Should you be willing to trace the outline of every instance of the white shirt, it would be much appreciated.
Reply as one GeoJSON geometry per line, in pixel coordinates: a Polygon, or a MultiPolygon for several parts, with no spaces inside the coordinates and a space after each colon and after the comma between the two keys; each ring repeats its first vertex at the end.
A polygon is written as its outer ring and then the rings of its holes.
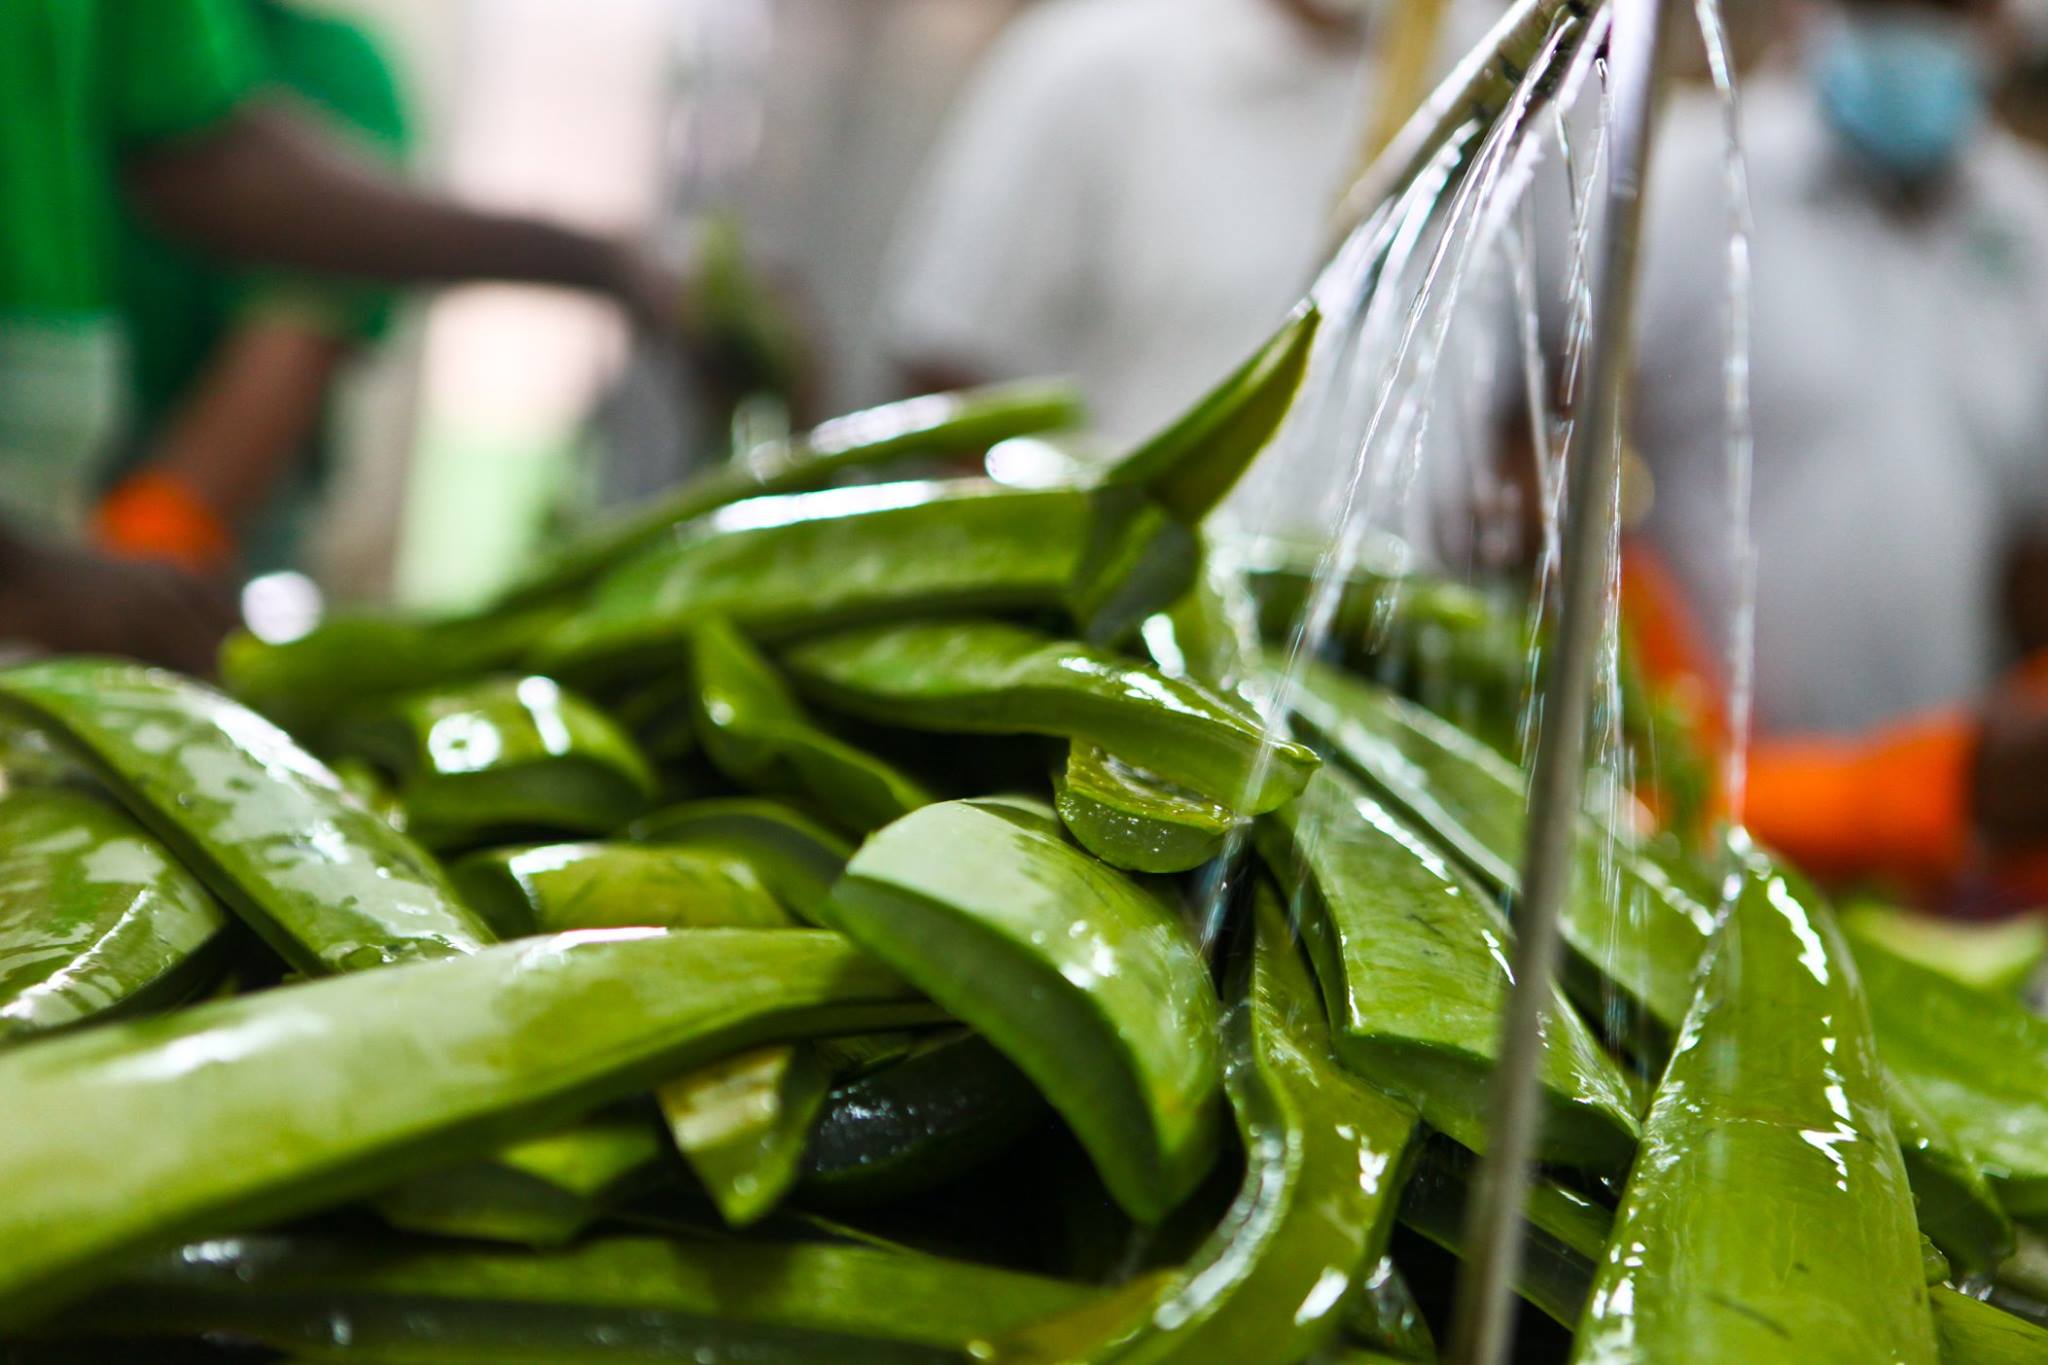
{"type": "Polygon", "coordinates": [[[1239,363],[1299,299],[1321,261],[1330,214],[1359,146],[1367,104],[1361,50],[1324,41],[1270,0],[1048,0],[1013,23],[970,88],[901,236],[886,326],[898,358],[949,363],[996,377],[1063,372],[1080,382],[1101,433],[1117,445],[1146,437],[1239,363]]]}
{"type": "MultiPolygon", "coordinates": [[[[1853,731],[1931,705],[1971,699],[1998,668],[1998,576],[2008,538],[2048,502],[2048,161],[2003,132],[1985,131],[1970,149],[1950,195],[1917,219],[1887,212],[1839,152],[1808,89],[1788,75],[1761,77],[1743,93],[1754,217],[1754,363],[1757,723],[1765,730],[1853,731]]],[[[1699,99],[1675,104],[1655,154],[1647,235],[1635,438],[1656,479],[1650,532],[1717,632],[1729,608],[1721,349],[1726,211],[1720,170],[1724,144],[1717,107],[1699,99]]]]}

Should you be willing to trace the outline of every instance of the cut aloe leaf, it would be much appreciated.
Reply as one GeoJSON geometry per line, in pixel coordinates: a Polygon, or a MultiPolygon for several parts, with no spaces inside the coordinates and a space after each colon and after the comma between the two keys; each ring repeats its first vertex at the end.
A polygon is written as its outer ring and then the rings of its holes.
{"type": "Polygon", "coordinates": [[[797,921],[771,896],[748,863],[710,851],[662,845],[593,843],[544,845],[492,850],[467,856],[450,870],[466,900],[504,939],[572,930],[640,926],[666,928],[792,928],[797,921]]]}
{"type": "Polygon", "coordinates": [[[1151,874],[1168,874],[1197,868],[1219,855],[1238,821],[1227,807],[1135,768],[1096,745],[1072,744],[1066,765],[1056,781],[1056,808],[1062,822],[1078,843],[1104,861],[1125,870],[1151,874]]]}
{"type": "MultiPolygon", "coordinates": [[[[1553,1181],[1539,1176],[1532,1186],[1524,1210],[1522,1258],[1515,1283],[1516,1295],[1568,1330],[1579,1322],[1588,1299],[1596,1260],[1604,1250],[1612,1215],[1553,1181]]],[[[1462,1258],[1466,1253],[1467,1208],[1472,1176],[1470,1162],[1447,1159],[1435,1148],[1406,1190],[1400,1212],[1400,1222],[1427,1240],[1462,1258]]]]}
{"type": "Polygon", "coordinates": [[[195,877],[117,805],[91,792],[68,787],[9,787],[0,780],[0,1045],[74,1024],[172,1003],[200,985],[228,942],[229,918],[195,877]]]}
{"type": "Polygon", "coordinates": [[[936,799],[916,779],[826,732],[808,716],[768,660],[725,621],[715,618],[699,623],[690,633],[690,655],[695,685],[692,701],[700,741],[708,757],[728,778],[758,791],[804,796],[836,822],[864,834],[936,799]]]}
{"type": "Polygon", "coordinates": [[[115,1023],[0,1053],[0,1092],[8,1096],[8,1121],[0,1133],[0,1323],[17,1324],[44,1313],[123,1255],[150,1245],[324,1206],[533,1133],[745,1047],[825,1032],[885,1028],[931,1017],[909,986],[835,934],[790,930],[603,931],[507,944],[466,957],[360,973],[203,1006],[164,1018],[115,1023]]]}
{"type": "Polygon", "coordinates": [[[494,937],[461,903],[429,855],[348,796],[332,773],[267,720],[237,702],[173,674],[120,663],[65,659],[32,664],[0,673],[0,711],[26,717],[85,759],[114,795],[227,905],[300,971],[315,974],[473,952],[494,937]]]}
{"type": "Polygon", "coordinates": [[[1854,940],[1865,941],[1968,986],[2010,996],[2018,993],[2048,959],[2048,916],[2037,912],[1988,923],[1963,922],[1867,903],[1848,907],[1841,915],[1842,928],[1854,940]]]}
{"type": "Polygon", "coordinates": [[[729,1227],[747,1227],[771,1213],[795,1184],[809,1134],[830,1088],[831,1074],[815,1048],[805,1044],[778,1044],[741,1053],[661,1086],[655,1093],[673,1140],[729,1227]]]}
{"type": "Polygon", "coordinates": [[[783,905],[808,922],[820,923],[821,908],[854,850],[852,845],[798,810],[776,802],[751,799],[720,799],[685,803],[659,810],[630,824],[624,833],[631,839],[720,854],[745,862],[783,905]]]}
{"type": "Polygon", "coordinates": [[[1434,1336],[1409,1286],[1390,1256],[1383,1256],[1363,1277],[1345,1313],[1344,1340],[1352,1346],[1383,1352],[1395,1359],[1413,1362],[1433,1362],[1439,1357],[1434,1336]]]}
{"type": "Polygon", "coordinates": [[[1937,1350],[1910,1190],[1884,1101],[1877,1052],[1855,971],[1833,921],[1784,875],[1760,864],[1750,868],[1724,922],[1656,1098],[1576,1342],[1575,1362],[1754,1360],[1934,1362],[1937,1350]]]}
{"type": "Polygon", "coordinates": [[[1950,1289],[1938,1286],[1930,1291],[1934,1322],[1940,1343],[1940,1360],[1946,1365],[2035,1365],[2048,1360],[2048,1331],[1989,1304],[1950,1289]]]}
{"type": "Polygon", "coordinates": [[[1105,747],[1127,763],[1209,799],[1254,813],[1271,809],[1294,795],[1318,763],[1311,751],[1272,735],[1246,703],[1077,642],[1060,640],[1000,621],[961,619],[849,631],[801,643],[784,656],[797,683],[822,703],[871,720],[916,729],[970,733],[1040,734],[1105,747]]]}
{"type": "MultiPolygon", "coordinates": [[[[1293,893],[1328,1006],[1338,1050],[1350,1067],[1417,1106],[1429,1124],[1476,1151],[1485,1144],[1501,1017],[1508,995],[1512,930],[1493,902],[1450,866],[1417,834],[1340,771],[1326,770],[1313,777],[1302,797],[1262,823],[1258,836],[1264,859],[1293,893]]],[[[1537,1150],[1543,1160],[1618,1172],[1627,1168],[1639,1130],[1627,1081],[1559,991],[1554,996],[1541,1062],[1546,1114],[1537,1150]]]]}
{"type": "Polygon", "coordinates": [[[992,1042],[1025,1072],[1073,1129],[1121,1206],[1140,1222],[1156,1222],[1191,1193],[1214,1159],[1220,1083],[1214,992],[1194,944],[1178,920],[1142,887],[1064,842],[1048,810],[1033,816],[996,803],[952,802],[924,808],[871,836],[852,860],[827,906],[827,919],[992,1042]]]}

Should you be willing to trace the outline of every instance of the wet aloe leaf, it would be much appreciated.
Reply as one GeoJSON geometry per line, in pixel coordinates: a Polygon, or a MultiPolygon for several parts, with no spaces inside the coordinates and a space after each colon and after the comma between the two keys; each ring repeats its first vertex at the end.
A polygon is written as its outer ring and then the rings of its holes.
{"type": "Polygon", "coordinates": [[[826,704],[872,720],[909,728],[974,733],[1044,734],[1108,748],[1122,760],[1210,799],[1253,812],[1268,810],[1294,796],[1318,762],[1310,751],[1283,739],[1273,740],[1248,704],[1082,644],[990,620],[960,619],[856,630],[804,642],[789,650],[784,661],[800,686],[826,704]]]}
{"type": "Polygon", "coordinates": [[[644,926],[666,928],[773,928],[794,926],[796,921],[769,893],[748,863],[707,850],[661,845],[594,843],[528,846],[479,852],[456,862],[450,872],[467,901],[503,939],[584,929],[644,926]]]}
{"type": "Polygon", "coordinates": [[[1106,476],[1109,481],[1144,487],[1152,498],[1189,525],[1197,525],[1222,501],[1285,420],[1303,376],[1321,317],[1313,306],[1304,304],[1256,354],[1173,424],[1121,460],[1106,476]]]}
{"type": "Polygon", "coordinates": [[[1125,1292],[1132,1312],[1106,1332],[1099,1307],[1032,1326],[1005,1344],[1000,1359],[1021,1362],[1114,1361],[1164,1363],[1303,1359],[1337,1334],[1365,1273],[1385,1252],[1405,1176],[1406,1156],[1417,1129],[1415,1111],[1369,1088],[1339,1065],[1315,990],[1276,897],[1261,887],[1255,917],[1256,942],[1246,995],[1226,1024],[1231,1061],[1226,1073],[1248,1168],[1242,1187],[1213,1233],[1163,1285],[1125,1292]]]}
{"type": "MultiPolygon", "coordinates": [[[[1922,1232],[1969,1273],[1990,1271],[2013,1246],[2015,1231],[1978,1159],[1971,1156],[1937,1116],[1888,1066],[1880,1078],[1914,1193],[1922,1232]]],[[[1873,1018],[1880,1007],[1873,1003],[1873,1018]]]]}
{"type": "Polygon", "coordinates": [[[690,634],[690,654],[695,685],[693,702],[699,736],[708,757],[727,777],[756,790],[805,796],[837,822],[864,834],[935,800],[920,783],[888,763],[836,738],[811,720],[767,659],[724,621],[716,618],[699,623],[690,634]]]}
{"type": "Polygon", "coordinates": [[[1216,999],[1205,969],[1183,925],[1142,887],[1064,842],[1048,810],[1035,816],[998,803],[952,802],[924,808],[869,837],[827,902],[826,918],[988,1039],[1028,1075],[1073,1129],[1120,1205],[1141,1223],[1157,1221],[1192,1192],[1214,1157],[1220,1072],[1216,1047],[1216,999]]]}
{"type": "Polygon", "coordinates": [[[1083,416],[1079,393],[1060,382],[1027,381],[909,399],[832,419],[797,440],[742,453],[730,463],[595,528],[552,555],[542,570],[514,589],[513,598],[523,600],[571,590],[662,540],[676,527],[744,499],[820,488],[845,472],[899,459],[982,449],[1006,439],[1075,426],[1083,416]]]}
{"type": "Polygon", "coordinates": [[[2048,915],[2036,912],[1990,923],[1959,921],[1869,903],[1845,907],[1840,917],[1844,931],[1854,940],[1867,941],[1971,987],[2015,996],[2037,973],[2048,954],[2048,915]]]}
{"type": "Polygon", "coordinates": [[[471,843],[508,831],[543,829],[595,834],[610,833],[647,808],[657,788],[653,771],[631,738],[595,706],[546,677],[491,679],[412,694],[390,705],[383,715],[350,730],[347,743],[395,773],[411,830],[431,846],[471,843]]]}
{"type": "Polygon", "coordinates": [[[1991,1305],[1944,1287],[1936,1287],[1930,1291],[1934,1322],[1940,1346],[1940,1358],[1944,1365],[2035,1365],[2048,1360],[2048,1331],[1991,1305]]]}
{"type": "Polygon", "coordinates": [[[320,973],[471,952],[493,940],[487,929],[460,902],[436,864],[420,848],[348,797],[332,773],[272,724],[237,702],[175,675],[119,663],[75,660],[37,663],[0,673],[0,711],[27,717],[81,755],[125,806],[222,900],[300,971],[320,973]]]}
{"type": "Polygon", "coordinates": [[[1098,746],[1076,742],[1056,783],[1056,808],[1063,824],[1082,846],[1113,866],[1142,873],[1165,874],[1195,869],[1217,856],[1238,822],[1227,807],[1130,766],[1098,746]]]}
{"type": "Polygon", "coordinates": [[[378,1214],[396,1228],[435,1236],[507,1242],[540,1247],[563,1245],[578,1235],[620,1198],[640,1186],[659,1163],[665,1149],[649,1118],[643,1113],[629,1111],[595,1117],[561,1131],[509,1145],[487,1160],[429,1172],[381,1192],[373,1202],[378,1214]]]}
{"type": "Polygon", "coordinates": [[[1762,865],[1750,869],[1724,921],[1655,1101],[1578,1336],[1575,1362],[1795,1360],[1817,1362],[1933,1362],[1937,1355],[1911,1195],[1883,1097],[1877,1052],[1853,966],[1832,920],[1784,876],[1762,865]]]}
{"type": "Polygon", "coordinates": [[[200,985],[228,941],[229,918],[195,877],[117,805],[91,792],[65,787],[8,787],[0,781],[0,1045],[84,1021],[168,1004],[200,985]]]}
{"type": "Polygon", "coordinates": [[[1083,1286],[926,1256],[828,1244],[610,1238],[544,1254],[452,1248],[414,1241],[261,1237],[199,1243],[152,1259],[66,1318],[62,1326],[105,1334],[229,1334],[321,1360],[371,1360],[418,1365],[533,1365],[616,1360],[745,1361],[753,1365],[933,1365],[964,1360],[971,1348],[1035,1318],[1069,1308],[1094,1292],[1083,1286]]]}
{"type": "Polygon", "coordinates": [[[725,618],[750,638],[771,639],[859,622],[971,611],[1043,610],[1062,613],[1080,629],[1114,636],[1184,590],[1197,558],[1193,535],[1129,488],[1018,490],[971,479],[860,487],[739,503],[683,530],[674,541],[623,565],[595,588],[586,606],[550,636],[539,651],[540,667],[569,676],[605,675],[660,661],[677,650],[695,623],[713,616],[725,618]]]}
{"type": "Polygon", "coordinates": [[[722,855],[745,863],[784,906],[808,922],[821,923],[820,910],[853,851],[853,846],[800,811],[774,801],[740,798],[691,802],[659,810],[632,823],[625,831],[627,838],[722,855]]]}
{"type": "Polygon", "coordinates": [[[1438,1356],[1435,1338],[1407,1282],[1389,1256],[1383,1256],[1362,1278],[1345,1314],[1344,1340],[1354,1346],[1384,1352],[1396,1359],[1414,1362],[1434,1362],[1438,1356]]]}
{"type": "MultiPolygon", "coordinates": [[[[1312,778],[1301,799],[1264,821],[1257,836],[1264,859],[1293,893],[1329,1008],[1339,1053],[1350,1067],[1418,1106],[1430,1125],[1474,1150],[1484,1146],[1501,1017],[1508,995],[1512,930],[1493,902],[1449,865],[1425,840],[1338,770],[1326,770],[1312,778]]],[[[1547,1112],[1538,1150],[1543,1160],[1618,1172],[1627,1167],[1639,1129],[1626,1080],[1560,991],[1554,997],[1541,1068],[1547,1112]]]]}
{"type": "Polygon", "coordinates": [[[806,1202],[829,1207],[857,1207],[877,1204],[941,1185],[988,1160],[1037,1127],[1049,1110],[1024,1074],[988,1042],[973,1033],[955,1032],[923,1043],[901,1057],[834,1087],[802,1154],[799,1190],[806,1202]]]}
{"type": "Polygon", "coordinates": [[[0,1091],[9,1097],[0,1139],[0,1323],[35,1318],[130,1250],[326,1205],[538,1131],[744,1047],[823,1032],[884,1028],[931,1017],[904,982],[836,935],[808,930],[615,930],[517,942],[448,961],[426,962],[267,991],[158,1018],[110,1024],[0,1054],[0,1091]]]}
{"type": "Polygon", "coordinates": [[[806,1044],[778,1044],[746,1051],[661,1086],[655,1093],[673,1140],[728,1225],[738,1228],[752,1225],[773,1210],[796,1182],[807,1138],[830,1088],[830,1072],[815,1048],[806,1044]]]}

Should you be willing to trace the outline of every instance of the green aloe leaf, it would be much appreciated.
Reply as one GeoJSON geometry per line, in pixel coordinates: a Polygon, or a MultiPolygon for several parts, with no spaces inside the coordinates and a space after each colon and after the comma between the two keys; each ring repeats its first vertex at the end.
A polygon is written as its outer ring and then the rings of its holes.
{"type": "Polygon", "coordinates": [[[1434,1335],[1406,1279],[1401,1274],[1391,1256],[1384,1256],[1360,1277],[1360,1283],[1346,1311],[1343,1340],[1353,1346],[1384,1352],[1396,1359],[1413,1362],[1434,1362],[1439,1357],[1434,1335]]]}
{"type": "Polygon", "coordinates": [[[1068,761],[1056,781],[1056,808],[1063,823],[1079,844],[1113,866],[1141,873],[1166,874],[1194,869],[1217,857],[1238,821],[1227,807],[1137,769],[1095,744],[1071,744],[1068,761]]]}
{"type": "Polygon", "coordinates": [[[1579,1333],[1574,1361],[1645,1365],[1666,1361],[1934,1362],[1937,1353],[1910,1190],[1884,1101],[1877,1053],[1856,972],[1832,920],[1797,886],[1767,866],[1755,865],[1727,913],[1656,1098],[1579,1333]]]}
{"type": "Polygon", "coordinates": [[[347,744],[397,774],[410,829],[431,846],[471,843],[510,830],[545,829],[594,834],[610,833],[644,810],[656,792],[655,774],[631,737],[587,700],[543,676],[493,679],[407,695],[349,733],[347,744]]]}
{"type": "Polygon", "coordinates": [[[2020,992],[2048,959],[2048,914],[2037,912],[1988,923],[1957,921],[1866,902],[1845,908],[1840,917],[1844,931],[1854,940],[1866,941],[1972,987],[2012,996],[2020,992]]]}
{"type": "Polygon", "coordinates": [[[84,758],[124,805],[220,898],[301,972],[320,973],[473,952],[493,937],[461,903],[430,856],[345,794],[334,775],[271,723],[237,702],[173,674],[118,663],[62,659],[0,672],[0,709],[39,724],[84,758]]]}
{"type": "MultiPolygon", "coordinates": [[[[1477,1151],[1487,1139],[1492,1070],[1499,1054],[1500,1020],[1511,987],[1508,964],[1514,932],[1496,906],[1417,834],[1340,771],[1326,770],[1313,777],[1301,798],[1262,823],[1258,837],[1265,860],[1293,892],[1328,1005],[1339,1053],[1353,1069],[1417,1106],[1430,1125],[1477,1151]]],[[[1627,1080],[1559,991],[1554,996],[1540,1068],[1547,1111],[1538,1150],[1543,1160],[1618,1172],[1625,1169],[1640,1132],[1627,1080]]]]}
{"type": "Polygon", "coordinates": [[[1122,459],[1106,476],[1110,482],[1140,486],[1156,501],[1190,526],[1199,524],[1228,493],[1281,426],[1293,404],[1321,318],[1314,306],[1304,303],[1252,357],[1173,424],[1122,459]]]}
{"type": "Polygon", "coordinates": [[[1250,812],[1268,811],[1297,793],[1318,762],[1310,751],[1287,740],[1273,738],[1247,703],[1082,644],[991,620],[959,619],[855,630],[804,642],[788,651],[784,661],[799,685],[822,703],[883,723],[934,731],[1043,734],[1108,748],[1124,761],[1202,796],[1250,812]]]}
{"type": "Polygon", "coordinates": [[[58,1326],[104,1334],[222,1334],[252,1340],[319,1360],[374,1360],[395,1365],[545,1365],[616,1360],[745,1361],[753,1365],[934,1365],[965,1360],[974,1347],[1032,1319],[1069,1308],[1094,1292],[1084,1286],[921,1255],[829,1244],[610,1238],[542,1254],[453,1248],[420,1242],[264,1237],[205,1242],[144,1262],[116,1288],[79,1307],[58,1326]]]}
{"type": "Polygon", "coordinates": [[[1944,1365],[2035,1365],[2048,1360],[2048,1331],[1998,1308],[1943,1286],[1930,1290],[1934,1322],[1940,1345],[1940,1358],[1944,1365]]]}
{"type": "Polygon", "coordinates": [[[627,838],[722,855],[745,863],[784,906],[811,924],[821,923],[820,911],[853,851],[853,846],[800,811],[775,801],[742,798],[705,800],[664,808],[634,821],[625,831],[627,838]]]}
{"type": "Polygon", "coordinates": [[[575,589],[665,538],[674,528],[744,499],[818,488],[847,472],[894,460],[983,449],[1002,440],[1075,426],[1083,416],[1080,396],[1069,384],[1053,381],[1029,381],[913,398],[832,419],[797,440],[742,453],[733,461],[643,505],[631,507],[553,554],[543,568],[513,591],[513,599],[525,600],[575,589]]]}
{"type": "Polygon", "coordinates": [[[663,845],[590,843],[516,847],[475,853],[452,865],[451,874],[467,901],[503,939],[584,929],[644,926],[666,928],[792,928],[796,922],[769,893],[748,863],[708,850],[663,845]]]}
{"type": "Polygon", "coordinates": [[[936,799],[919,782],[884,761],[838,739],[811,721],[769,661],[724,620],[713,618],[699,623],[690,633],[690,654],[695,685],[693,704],[701,744],[712,762],[732,780],[760,791],[804,796],[837,822],[864,834],[936,799]]]}
{"type": "Polygon", "coordinates": [[[1194,944],[1179,921],[1145,889],[1065,842],[1048,810],[1034,815],[1011,805],[952,802],[923,808],[870,837],[848,866],[827,907],[827,919],[987,1038],[1029,1076],[1074,1130],[1119,1204],[1140,1222],[1155,1222],[1187,1197],[1208,1169],[1215,1152],[1219,1075],[1215,995],[1194,944]]]}
{"type": "Polygon", "coordinates": [[[826,1099],[831,1080],[830,1071],[814,1046],[784,1043],[743,1052],[659,1087],[656,1095],[673,1140],[728,1225],[743,1229],[771,1213],[795,1184],[811,1127],[826,1099]]]}
{"type": "Polygon", "coordinates": [[[198,985],[227,942],[229,918],[195,877],[118,806],[91,792],[65,787],[7,787],[0,781],[0,1045],[76,1023],[171,1003],[198,985]]]}
{"type": "Polygon", "coordinates": [[[547,1127],[748,1046],[822,1032],[886,1027],[930,1017],[907,985],[836,935],[808,930],[613,930],[512,943],[466,956],[284,987],[159,1018],[111,1024],[0,1054],[0,1090],[9,1100],[0,1140],[0,1323],[18,1323],[48,1311],[125,1252],[328,1204],[547,1127]]]}
{"type": "Polygon", "coordinates": [[[1299,1361],[1336,1336],[1367,1271],[1385,1254],[1417,1125],[1415,1111],[1363,1084],[1340,1066],[1318,1000],[1276,896],[1261,886],[1255,916],[1255,947],[1246,995],[1227,1022],[1228,1081],[1247,1167],[1239,1193],[1213,1232],[1167,1282],[1125,1291],[1129,1315],[1105,1332],[1099,1306],[1034,1325],[1006,1343],[998,1358],[1019,1363],[1113,1360],[1127,1362],[1299,1361]]]}

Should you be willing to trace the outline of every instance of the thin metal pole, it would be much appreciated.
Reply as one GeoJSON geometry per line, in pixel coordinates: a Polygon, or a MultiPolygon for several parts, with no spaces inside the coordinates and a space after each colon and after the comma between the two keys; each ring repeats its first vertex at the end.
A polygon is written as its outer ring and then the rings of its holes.
{"type": "Polygon", "coordinates": [[[1466,1223],[1466,1267],[1460,1278],[1450,1360],[1457,1365],[1497,1365],[1506,1359],[1513,1287],[1522,1263],[1522,1214],[1541,1115],[1539,1073],[1544,1021],[1558,968],[1560,908],[1574,862],[1584,776],[1587,723],[1611,571],[1612,491],[1623,436],[1634,353],[1633,332],[1643,200],[1662,71],[1663,37],[1672,5],[1665,0],[1616,0],[1609,59],[1614,91],[1609,194],[1604,214],[1586,415],[1569,464],[1554,667],[1545,690],[1516,923],[1514,976],[1494,1079],[1488,1149],[1466,1223]]]}

